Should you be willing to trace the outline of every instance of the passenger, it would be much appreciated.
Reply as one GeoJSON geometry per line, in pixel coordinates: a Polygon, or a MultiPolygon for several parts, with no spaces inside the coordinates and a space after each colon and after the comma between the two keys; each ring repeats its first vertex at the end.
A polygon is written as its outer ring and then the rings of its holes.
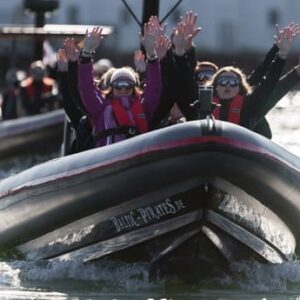
{"type": "Polygon", "coordinates": [[[213,113],[216,118],[239,124],[253,130],[263,115],[264,108],[267,104],[274,93],[276,85],[278,82],[288,52],[296,35],[293,26],[287,26],[282,31],[278,31],[276,38],[276,43],[279,50],[275,59],[271,64],[265,78],[256,86],[252,90],[246,79],[246,76],[242,73],[240,69],[232,67],[225,67],[220,69],[214,76],[212,80],[212,84],[214,89],[214,102],[222,105],[221,108],[215,108],[213,113]]]}
{"type": "Polygon", "coordinates": [[[14,68],[10,68],[6,73],[5,78],[6,85],[2,93],[2,101],[1,105],[2,115],[2,120],[6,120],[18,118],[20,116],[24,115],[20,101],[20,82],[26,77],[26,73],[24,71],[18,70],[14,68]]]}
{"type": "MultiPolygon", "coordinates": [[[[248,77],[247,75],[247,80],[250,86],[254,87],[262,82],[272,62],[275,58],[277,53],[279,50],[275,41],[273,46],[266,55],[264,59],[253,71],[248,77]]],[[[214,74],[219,69],[216,65],[210,62],[198,62],[195,71],[195,79],[198,85],[204,85],[214,74]],[[199,72],[200,71],[202,64],[205,68],[203,73],[199,72]],[[207,73],[205,69],[209,70],[207,73]]],[[[258,116],[259,122],[258,121],[254,128],[254,131],[270,139],[272,138],[272,133],[268,122],[265,116],[268,110],[264,109],[258,116]]],[[[273,92],[270,100],[267,100],[267,102],[276,104],[280,100],[283,95],[281,91],[281,93],[276,92],[278,86],[282,86],[281,82],[283,78],[282,77],[277,84],[274,92],[273,92]]],[[[291,38],[294,39],[299,33],[299,28],[298,24],[291,23],[287,26],[291,34],[291,38]]],[[[297,80],[297,76],[290,79],[290,84],[284,84],[286,93],[288,92],[287,87],[295,85],[297,80]],[[291,84],[292,81],[294,84],[291,84]]],[[[282,87],[278,89],[282,91],[282,87]]],[[[295,74],[295,72],[292,73],[295,74]]]]}
{"type": "Polygon", "coordinates": [[[194,72],[195,80],[198,86],[200,86],[205,85],[207,81],[211,79],[216,72],[218,71],[219,67],[213,63],[208,61],[198,61],[194,72]]]}
{"type": "MultiPolygon", "coordinates": [[[[64,49],[60,50],[67,61],[68,66],[67,69],[67,73],[61,77],[64,83],[60,85],[64,93],[64,107],[69,120],[73,129],[73,141],[66,154],[71,154],[76,153],[90,149],[95,147],[92,131],[92,127],[78,90],[78,63],[81,50],[78,45],[76,45],[73,39],[67,38],[64,42],[64,49]]],[[[109,68],[113,63],[107,59],[101,59],[93,65],[93,79],[100,89],[105,89],[107,86],[107,82],[109,75],[115,68],[109,68]],[[106,69],[106,72],[100,77],[100,72],[104,72],[106,69]]]]}
{"type": "Polygon", "coordinates": [[[92,122],[93,129],[96,145],[98,147],[114,143],[138,134],[144,133],[148,131],[148,125],[159,102],[161,89],[160,70],[160,65],[155,50],[156,37],[158,28],[149,22],[144,27],[144,33],[141,35],[140,40],[146,51],[147,58],[146,85],[143,93],[138,89],[139,79],[136,72],[132,69],[128,67],[119,68],[114,71],[111,76],[108,89],[103,92],[94,84],[92,74],[92,64],[91,60],[95,50],[100,44],[102,37],[102,29],[96,26],[91,32],[87,32],[83,43],[84,45],[81,55],[78,72],[79,90],[84,105],[88,113],[88,117],[92,122]]]}
{"type": "MultiPolygon", "coordinates": [[[[176,26],[172,34],[172,47],[167,52],[165,56],[161,61],[161,68],[163,89],[159,106],[149,127],[153,129],[166,126],[174,121],[173,117],[181,111],[181,117],[177,120],[181,121],[182,117],[192,121],[193,117],[193,112],[189,104],[196,99],[187,99],[187,94],[185,90],[186,86],[182,78],[187,69],[196,68],[196,52],[193,40],[201,30],[201,28],[197,26],[197,15],[192,12],[187,12],[181,20],[176,26]],[[178,41],[179,31],[183,31],[184,34],[180,41],[178,41]],[[169,123],[169,115],[170,113],[174,114],[171,117],[173,121],[169,123]],[[183,48],[181,50],[181,43],[183,48]]],[[[162,27],[161,29],[162,33],[164,30],[162,27]]]]}
{"type": "Polygon", "coordinates": [[[47,77],[45,65],[40,61],[34,61],[30,67],[30,74],[28,78],[24,79],[21,83],[21,101],[27,115],[33,115],[38,114],[49,111],[59,108],[58,97],[58,90],[57,85],[54,79],[47,77]]]}
{"type": "Polygon", "coordinates": [[[64,48],[59,50],[57,54],[57,63],[59,79],[59,86],[62,96],[63,104],[68,120],[71,125],[71,133],[64,137],[64,155],[76,153],[93,148],[94,148],[91,126],[86,116],[86,112],[81,102],[81,101],[77,86],[77,66],[80,50],[75,44],[72,39],[66,39],[64,43],[64,48]]]}
{"type": "MultiPolygon", "coordinates": [[[[250,85],[248,84],[244,74],[236,67],[229,70],[237,73],[236,78],[231,83],[233,85],[237,84],[236,88],[239,90],[240,84],[244,87],[240,89],[246,94],[242,95],[248,99],[245,103],[245,115],[248,115],[248,120],[241,120],[243,125],[253,130],[257,124],[257,120],[262,120],[262,116],[261,113],[266,102],[268,102],[268,96],[271,96],[278,80],[282,67],[283,63],[283,59],[281,64],[279,58],[274,62],[272,58],[268,63],[264,62],[262,66],[258,67],[251,83],[255,83],[258,85],[253,88],[253,93],[249,94],[246,97],[247,91],[251,90],[250,85]],[[253,99],[251,105],[249,99],[253,99]]],[[[187,59],[185,56],[185,63],[181,64],[186,68],[182,68],[180,74],[180,80],[185,89],[187,102],[198,98],[198,85],[196,84],[192,69],[188,67],[187,59]]],[[[283,30],[278,32],[276,40],[279,53],[284,59],[284,52],[288,51],[295,36],[297,31],[296,27],[290,24],[283,30]]],[[[226,102],[230,102],[232,99],[228,98],[227,101],[221,101],[221,105],[223,105],[222,111],[222,116],[215,114],[223,120],[229,120],[225,117],[227,109],[225,108],[226,102]]],[[[230,81],[227,82],[227,90],[233,90],[230,86],[230,81]]],[[[217,81],[214,81],[215,89],[218,84],[217,81]]],[[[194,116],[196,119],[197,115],[195,112],[194,116]]],[[[229,71],[224,69],[221,71],[229,71]]],[[[224,80],[222,84],[226,84],[224,80]]],[[[216,89],[215,92],[215,97],[216,96],[216,89]]],[[[275,54],[276,57],[277,50],[275,54]]]]}
{"type": "MultiPolygon", "coordinates": [[[[263,61],[247,78],[248,83],[252,86],[259,84],[263,79],[268,70],[269,67],[272,61],[275,57],[278,51],[278,47],[275,43],[274,45],[268,53],[263,61]]],[[[213,63],[208,61],[198,61],[195,71],[195,80],[198,86],[202,86],[206,84],[208,80],[210,80],[217,71],[218,71],[219,67],[213,63]]],[[[266,118],[262,116],[259,122],[254,126],[254,131],[270,139],[271,139],[272,135],[271,129],[269,124],[266,118]]]]}

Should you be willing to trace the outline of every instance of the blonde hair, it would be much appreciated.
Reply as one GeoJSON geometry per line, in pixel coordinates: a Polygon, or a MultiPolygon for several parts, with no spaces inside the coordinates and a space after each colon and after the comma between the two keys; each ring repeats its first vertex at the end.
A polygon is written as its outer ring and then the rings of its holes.
{"type": "Polygon", "coordinates": [[[201,67],[209,67],[213,69],[215,73],[216,72],[219,70],[219,67],[215,64],[211,62],[207,61],[197,61],[197,64],[195,68],[195,73],[198,73],[199,72],[201,67]]]}
{"type": "Polygon", "coordinates": [[[100,86],[102,90],[107,90],[109,87],[110,80],[112,73],[117,69],[113,67],[112,67],[110,68],[105,72],[101,75],[99,82],[99,86],[100,86]]]}

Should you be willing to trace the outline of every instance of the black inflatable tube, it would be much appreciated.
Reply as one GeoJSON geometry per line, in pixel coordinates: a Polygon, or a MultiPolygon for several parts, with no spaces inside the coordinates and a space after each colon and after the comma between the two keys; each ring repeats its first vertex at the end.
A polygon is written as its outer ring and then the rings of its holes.
{"type": "Polygon", "coordinates": [[[0,185],[0,241],[12,244],[33,238],[77,219],[111,206],[121,204],[148,191],[155,191],[167,185],[193,178],[213,183],[216,178],[221,178],[240,188],[275,212],[291,229],[299,242],[300,208],[300,159],[274,143],[247,130],[235,125],[223,122],[216,122],[216,130],[210,131],[205,121],[194,121],[149,133],[117,144],[53,160],[32,168],[2,181],[0,185]]]}

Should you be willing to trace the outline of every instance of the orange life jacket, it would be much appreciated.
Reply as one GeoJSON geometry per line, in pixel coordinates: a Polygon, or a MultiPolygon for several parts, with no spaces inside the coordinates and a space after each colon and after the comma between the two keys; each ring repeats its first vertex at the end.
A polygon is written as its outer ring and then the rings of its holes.
{"type": "MultiPolygon", "coordinates": [[[[226,121],[237,124],[240,124],[241,114],[244,103],[244,97],[240,95],[238,95],[234,97],[229,104],[228,114],[227,119],[226,121]]],[[[221,109],[223,108],[217,106],[214,110],[213,113],[213,114],[216,119],[220,119],[221,113],[221,109]]],[[[213,102],[217,104],[221,104],[221,102],[217,97],[213,97],[213,102]]]]}
{"type": "Polygon", "coordinates": [[[133,123],[130,119],[127,111],[117,99],[112,99],[111,101],[113,110],[118,126],[133,126],[137,127],[139,133],[143,133],[148,132],[148,124],[141,101],[140,97],[136,97],[132,104],[130,108],[130,110],[132,114],[134,122],[133,123]]]}

